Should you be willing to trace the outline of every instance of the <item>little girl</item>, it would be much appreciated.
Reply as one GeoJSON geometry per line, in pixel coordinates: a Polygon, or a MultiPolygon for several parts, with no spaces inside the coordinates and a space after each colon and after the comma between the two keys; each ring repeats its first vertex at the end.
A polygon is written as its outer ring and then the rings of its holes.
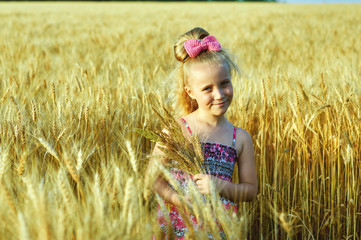
{"type": "MultiPolygon", "coordinates": [[[[216,191],[220,194],[222,203],[226,209],[237,212],[237,201],[250,201],[256,198],[257,192],[257,180],[253,146],[251,136],[244,130],[233,125],[227,119],[225,115],[233,99],[233,90],[231,75],[238,68],[214,36],[210,36],[203,28],[195,28],[179,36],[174,46],[175,57],[180,62],[177,69],[179,85],[178,103],[184,109],[186,114],[177,120],[181,127],[186,138],[190,139],[196,133],[201,141],[206,167],[206,174],[198,174],[193,176],[193,180],[201,194],[209,194],[211,183],[215,186],[216,191]],[[234,166],[237,161],[238,167],[239,184],[231,183],[234,166]]],[[[188,231],[179,211],[184,211],[179,195],[160,175],[154,185],[154,189],[164,200],[168,206],[170,219],[175,233],[178,239],[183,239],[188,231]]],[[[189,178],[181,170],[172,168],[172,173],[181,186],[185,187],[189,178]]],[[[166,223],[163,214],[159,209],[158,216],[161,226],[165,227],[166,223]]],[[[162,153],[157,143],[153,153],[158,154],[162,153]]],[[[193,222],[197,221],[193,218],[193,222]]]]}

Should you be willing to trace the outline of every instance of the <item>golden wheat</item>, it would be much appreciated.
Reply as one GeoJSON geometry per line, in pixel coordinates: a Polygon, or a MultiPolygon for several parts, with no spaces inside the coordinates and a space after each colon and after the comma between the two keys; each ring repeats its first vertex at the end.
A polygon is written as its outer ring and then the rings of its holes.
{"type": "MultiPolygon", "coordinates": [[[[1,30],[0,59],[0,218],[0,237],[6,239],[139,239],[162,238],[163,234],[157,219],[157,204],[164,213],[168,211],[160,198],[151,191],[155,177],[160,172],[180,194],[180,199],[186,204],[186,198],[165,165],[147,170],[154,143],[143,136],[164,142],[166,155],[176,162],[182,162],[192,171],[192,163],[201,161],[202,154],[198,147],[190,148],[172,118],[180,117],[179,107],[174,102],[176,85],[171,73],[176,63],[173,54],[173,42],[178,35],[196,26],[204,27],[236,56],[242,74],[232,80],[235,95],[226,116],[232,123],[248,131],[253,138],[259,186],[258,198],[250,203],[238,203],[238,214],[229,214],[223,209],[215,193],[205,200],[191,185],[190,195],[194,203],[186,207],[204,222],[205,227],[194,230],[188,218],[185,223],[191,228],[187,238],[204,239],[210,231],[217,238],[216,218],[230,239],[360,239],[361,233],[360,157],[361,153],[361,66],[358,55],[361,51],[360,5],[306,5],[227,3],[102,3],[24,3],[0,3],[1,30]],[[170,135],[161,131],[168,127],[170,135]]],[[[233,176],[234,182],[238,182],[238,165],[233,176]]],[[[174,231],[168,226],[170,238],[174,237],[174,231]]]]}

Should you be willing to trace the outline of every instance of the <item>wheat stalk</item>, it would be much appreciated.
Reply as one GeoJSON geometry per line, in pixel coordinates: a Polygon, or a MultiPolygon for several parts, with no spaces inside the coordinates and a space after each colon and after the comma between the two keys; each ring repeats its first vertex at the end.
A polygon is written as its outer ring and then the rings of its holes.
{"type": "Polygon", "coordinates": [[[54,146],[55,145],[56,145],[59,141],[67,132],[67,128],[64,128],[61,133],[60,133],[56,139],[54,146]]]}
{"type": "Polygon", "coordinates": [[[18,223],[19,229],[19,234],[21,237],[21,239],[25,240],[29,240],[30,238],[26,222],[25,221],[23,213],[19,212],[18,213],[18,219],[19,225],[18,223]]]}
{"type": "Polygon", "coordinates": [[[0,147],[0,181],[1,181],[3,177],[8,170],[10,166],[10,162],[8,156],[8,151],[0,147]]]}
{"type": "Polygon", "coordinates": [[[53,80],[51,83],[51,96],[53,101],[54,107],[55,105],[56,98],[55,91],[55,84],[53,80]]]}
{"type": "Polygon", "coordinates": [[[82,87],[80,82],[77,76],[76,77],[76,81],[79,92],[82,92],[82,87]]]}
{"type": "Polygon", "coordinates": [[[8,204],[15,215],[17,215],[17,211],[16,204],[14,201],[14,199],[13,195],[5,185],[5,184],[1,182],[3,181],[0,181],[0,187],[1,185],[5,194],[5,198],[6,198],[8,204]]]}
{"type": "Polygon", "coordinates": [[[79,149],[77,156],[77,160],[76,169],[78,173],[82,170],[83,162],[84,162],[83,158],[83,154],[81,149],[79,149]]]}
{"type": "Polygon", "coordinates": [[[85,117],[86,124],[88,124],[89,116],[89,108],[90,107],[86,106],[84,115],[85,117]]]}
{"type": "Polygon", "coordinates": [[[20,160],[17,170],[19,176],[23,175],[23,174],[25,170],[25,166],[27,158],[27,154],[25,153],[23,153],[20,159],[20,160]]]}
{"type": "Polygon", "coordinates": [[[126,140],[125,142],[127,150],[129,154],[129,160],[131,164],[131,166],[134,172],[135,176],[138,176],[138,165],[136,157],[134,152],[131,146],[131,144],[129,140],[126,140]]]}
{"type": "Polygon", "coordinates": [[[76,168],[66,152],[63,152],[63,159],[66,166],[72,178],[75,182],[79,184],[79,176],[77,170],[76,172],[76,168]]]}
{"type": "Polygon", "coordinates": [[[72,204],[72,200],[67,189],[66,184],[65,186],[65,181],[67,181],[64,175],[66,174],[61,170],[57,172],[57,182],[60,188],[61,193],[65,202],[66,209],[69,211],[71,211],[74,206],[72,204]]]}
{"type": "Polygon", "coordinates": [[[8,88],[1,100],[0,103],[3,103],[7,98],[10,92],[10,91],[8,88]]]}
{"type": "Polygon", "coordinates": [[[100,106],[102,98],[102,88],[99,88],[98,95],[96,101],[98,104],[100,106]]]}
{"type": "Polygon", "coordinates": [[[36,106],[34,102],[35,101],[31,101],[32,115],[33,122],[36,123],[37,119],[37,113],[36,106]]]}
{"type": "Polygon", "coordinates": [[[36,139],[40,140],[39,141],[52,156],[59,161],[59,157],[57,153],[49,143],[42,138],[41,137],[36,139]]]}
{"type": "Polygon", "coordinates": [[[65,103],[68,103],[69,102],[69,98],[70,86],[68,82],[67,82],[65,86],[65,103]]]}
{"type": "Polygon", "coordinates": [[[133,199],[132,198],[134,189],[133,188],[134,184],[134,180],[131,176],[126,182],[124,193],[124,200],[123,204],[122,219],[124,220],[128,219],[130,222],[134,219],[129,219],[132,209],[131,208],[131,202],[135,200],[133,199]]]}
{"type": "Polygon", "coordinates": [[[111,201],[113,206],[117,203],[118,189],[118,185],[120,181],[121,176],[120,175],[120,169],[117,167],[115,167],[114,170],[114,176],[113,189],[111,197],[111,201]]]}
{"type": "Polygon", "coordinates": [[[164,129],[162,132],[158,131],[153,131],[141,129],[137,129],[138,133],[152,141],[156,141],[159,142],[159,149],[162,151],[166,158],[173,160],[167,163],[168,168],[175,167],[193,175],[199,173],[203,173],[205,172],[203,155],[200,142],[198,136],[192,136],[192,143],[187,139],[185,137],[179,125],[164,106],[163,107],[164,115],[161,115],[157,110],[153,109],[156,114],[161,122],[164,129]]]}

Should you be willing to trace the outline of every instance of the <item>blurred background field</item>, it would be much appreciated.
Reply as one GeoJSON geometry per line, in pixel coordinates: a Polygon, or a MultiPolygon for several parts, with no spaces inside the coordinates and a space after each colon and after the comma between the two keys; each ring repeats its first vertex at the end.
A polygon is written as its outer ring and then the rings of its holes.
{"type": "Polygon", "coordinates": [[[156,217],[157,200],[150,192],[151,179],[145,178],[145,171],[153,144],[135,132],[134,128],[155,129],[160,128],[159,121],[151,109],[155,96],[178,118],[179,112],[174,103],[174,83],[168,76],[177,63],[173,55],[173,43],[178,35],[197,26],[203,27],[235,55],[242,74],[233,80],[235,96],[227,116],[231,122],[249,132],[253,137],[259,184],[259,196],[252,203],[241,203],[238,215],[227,218],[229,239],[360,239],[361,231],[361,103],[361,24],[361,5],[307,5],[222,3],[0,3],[0,239],[150,239],[152,235],[161,236],[156,217]]]}

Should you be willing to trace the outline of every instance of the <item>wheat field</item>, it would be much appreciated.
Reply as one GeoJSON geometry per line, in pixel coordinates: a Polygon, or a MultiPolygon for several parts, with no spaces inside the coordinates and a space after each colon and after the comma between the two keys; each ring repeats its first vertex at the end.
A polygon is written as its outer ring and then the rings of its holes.
{"type": "MultiPolygon", "coordinates": [[[[140,239],[163,238],[156,216],[157,204],[162,202],[151,191],[152,176],[145,175],[153,143],[136,133],[135,129],[158,130],[162,125],[152,109],[159,101],[176,117],[180,116],[174,101],[174,83],[169,75],[177,64],[173,54],[173,43],[178,35],[197,26],[205,28],[236,56],[242,74],[233,79],[235,95],[227,116],[232,123],[248,131],[253,138],[259,186],[258,199],[249,203],[240,203],[238,214],[230,215],[219,209],[215,212],[222,223],[229,239],[361,239],[361,43],[361,5],[297,5],[275,4],[211,3],[0,3],[0,239],[140,239]]],[[[209,207],[202,207],[196,192],[194,203],[197,214],[204,217],[205,229],[189,234],[188,239],[204,239],[208,231],[214,231],[214,222],[209,207]]]]}

